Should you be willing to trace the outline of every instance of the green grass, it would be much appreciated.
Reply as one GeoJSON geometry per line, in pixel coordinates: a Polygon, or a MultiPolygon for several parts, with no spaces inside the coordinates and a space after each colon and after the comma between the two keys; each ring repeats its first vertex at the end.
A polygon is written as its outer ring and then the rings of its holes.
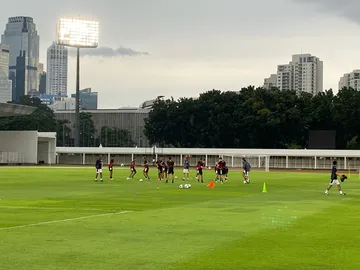
{"type": "MultiPolygon", "coordinates": [[[[329,174],[313,173],[279,173],[251,172],[252,185],[243,185],[239,172],[232,172],[228,183],[209,189],[191,179],[192,188],[188,190],[177,188],[182,180],[178,179],[176,185],[159,183],[154,179],[150,182],[138,182],[139,177],[133,180],[126,180],[127,170],[115,169],[115,183],[94,183],[94,170],[90,168],[77,169],[43,168],[1,168],[0,185],[0,270],[63,269],[142,269],[172,269],[176,270],[201,269],[360,269],[360,193],[357,188],[360,181],[354,174],[343,186],[348,195],[342,198],[334,188],[329,196],[325,196],[324,191],[328,182],[329,174]],[[263,182],[267,183],[268,193],[261,193],[263,182]],[[56,221],[52,223],[36,223],[56,221]],[[83,219],[73,218],[88,217],[83,219]]],[[[213,178],[213,170],[205,172],[206,183],[213,178]]]]}

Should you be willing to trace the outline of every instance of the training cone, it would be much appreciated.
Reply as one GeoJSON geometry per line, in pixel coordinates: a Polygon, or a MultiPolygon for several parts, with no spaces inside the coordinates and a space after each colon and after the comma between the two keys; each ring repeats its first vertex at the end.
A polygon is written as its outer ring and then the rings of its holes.
{"type": "Polygon", "coordinates": [[[215,183],[214,182],[210,182],[207,186],[209,188],[214,188],[215,187],[215,183]]]}
{"type": "Polygon", "coordinates": [[[267,193],[266,183],[264,182],[262,191],[263,193],[267,193]]]}

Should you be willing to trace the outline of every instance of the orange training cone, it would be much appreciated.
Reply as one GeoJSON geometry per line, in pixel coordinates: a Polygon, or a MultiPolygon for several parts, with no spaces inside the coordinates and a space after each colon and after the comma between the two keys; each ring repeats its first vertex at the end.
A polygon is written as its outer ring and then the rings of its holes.
{"type": "Polygon", "coordinates": [[[209,188],[214,188],[215,187],[215,183],[213,181],[211,182],[206,186],[209,188]]]}

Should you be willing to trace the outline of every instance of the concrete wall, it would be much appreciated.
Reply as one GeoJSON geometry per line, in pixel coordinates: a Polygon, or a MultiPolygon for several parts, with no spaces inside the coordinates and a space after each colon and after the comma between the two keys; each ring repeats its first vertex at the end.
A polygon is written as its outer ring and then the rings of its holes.
{"type": "Polygon", "coordinates": [[[38,131],[0,131],[0,151],[1,155],[0,159],[0,163],[29,163],[36,164],[37,162],[38,144],[37,146],[38,138],[38,131]]]}

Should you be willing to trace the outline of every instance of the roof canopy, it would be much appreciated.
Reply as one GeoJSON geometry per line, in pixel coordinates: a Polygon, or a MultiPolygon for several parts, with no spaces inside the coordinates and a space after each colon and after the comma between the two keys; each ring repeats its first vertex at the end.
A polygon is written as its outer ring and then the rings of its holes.
{"type": "Polygon", "coordinates": [[[36,109],[37,108],[23,105],[8,103],[0,103],[0,117],[18,116],[21,115],[29,115],[33,113],[36,109]]]}

